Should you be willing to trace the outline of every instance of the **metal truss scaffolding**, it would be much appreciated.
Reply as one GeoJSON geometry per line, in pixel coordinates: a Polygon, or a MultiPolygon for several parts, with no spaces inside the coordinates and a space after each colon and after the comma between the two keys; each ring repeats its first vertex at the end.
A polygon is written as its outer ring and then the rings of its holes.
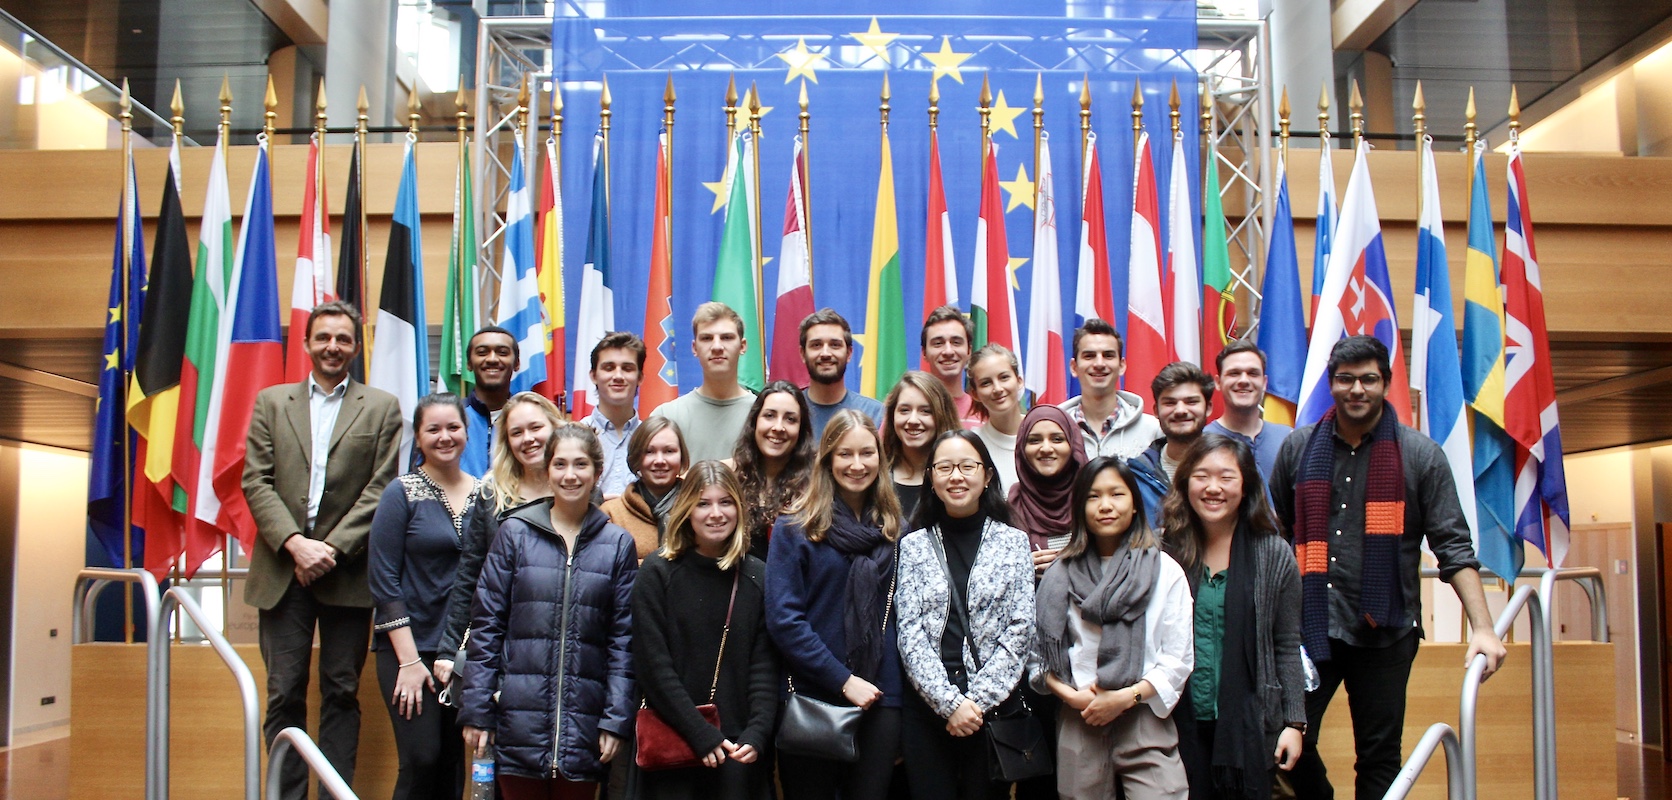
{"type": "Polygon", "coordinates": [[[1242,336],[1252,336],[1258,324],[1261,280],[1276,196],[1273,144],[1269,23],[1263,20],[1198,20],[1200,46],[1198,68],[1205,92],[1213,98],[1211,128],[1209,132],[1218,155],[1216,167],[1221,170],[1221,197],[1227,208],[1244,208],[1241,218],[1228,218],[1233,290],[1239,296],[1236,329],[1242,336]]]}

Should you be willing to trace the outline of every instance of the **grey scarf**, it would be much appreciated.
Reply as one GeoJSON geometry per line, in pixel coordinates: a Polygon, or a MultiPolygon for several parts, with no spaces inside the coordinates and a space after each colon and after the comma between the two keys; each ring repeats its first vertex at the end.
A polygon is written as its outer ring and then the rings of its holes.
{"type": "Polygon", "coordinates": [[[1074,636],[1067,621],[1070,604],[1077,606],[1082,619],[1100,624],[1102,631],[1098,652],[1096,676],[1099,689],[1119,689],[1132,685],[1142,678],[1144,656],[1146,611],[1159,571],[1159,550],[1152,548],[1134,550],[1123,543],[1105,570],[1099,555],[1091,549],[1071,559],[1057,561],[1045,574],[1037,591],[1036,616],[1040,652],[1046,667],[1060,678],[1072,682],[1072,669],[1067,655],[1074,636]]]}

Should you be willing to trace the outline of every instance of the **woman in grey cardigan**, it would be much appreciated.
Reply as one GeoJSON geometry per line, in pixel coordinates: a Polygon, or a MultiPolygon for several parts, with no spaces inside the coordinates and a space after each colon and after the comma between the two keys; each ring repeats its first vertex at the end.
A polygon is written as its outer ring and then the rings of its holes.
{"type": "Polygon", "coordinates": [[[990,780],[985,736],[977,736],[986,714],[1008,698],[1018,685],[1033,641],[1034,602],[1033,571],[1027,535],[1008,524],[1009,516],[993,459],[979,437],[969,430],[943,432],[930,447],[927,471],[933,490],[920,499],[913,524],[917,529],[900,540],[897,592],[899,647],[905,671],[916,691],[909,693],[902,711],[902,751],[914,800],[969,800],[1009,797],[1009,785],[990,780]]]}
{"type": "Polygon", "coordinates": [[[1185,570],[1194,599],[1195,668],[1177,711],[1181,756],[1185,764],[1193,800],[1271,797],[1272,766],[1289,771],[1299,756],[1306,724],[1304,679],[1299,636],[1300,583],[1295,557],[1277,531],[1254,456],[1247,444],[1227,436],[1208,434],[1197,440],[1182,458],[1164,507],[1166,530],[1164,545],[1185,570]]]}

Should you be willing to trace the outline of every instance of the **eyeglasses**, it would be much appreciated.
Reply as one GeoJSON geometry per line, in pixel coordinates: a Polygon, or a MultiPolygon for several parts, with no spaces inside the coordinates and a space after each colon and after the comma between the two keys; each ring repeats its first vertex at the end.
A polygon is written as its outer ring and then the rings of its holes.
{"type": "Polygon", "coordinates": [[[1338,388],[1349,389],[1356,384],[1362,385],[1366,389],[1374,389],[1382,383],[1383,378],[1381,374],[1376,372],[1372,372],[1361,375],[1356,375],[1349,373],[1337,373],[1332,376],[1333,385],[1338,388]]]}
{"type": "Polygon", "coordinates": [[[974,460],[965,460],[960,462],[943,461],[937,462],[932,465],[935,475],[944,478],[949,477],[955,469],[965,477],[974,477],[984,466],[982,462],[974,460]]]}

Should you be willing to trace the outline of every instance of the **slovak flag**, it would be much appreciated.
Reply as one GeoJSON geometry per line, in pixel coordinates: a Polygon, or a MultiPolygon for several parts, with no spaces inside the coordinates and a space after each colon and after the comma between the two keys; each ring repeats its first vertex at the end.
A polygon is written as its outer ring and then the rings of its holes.
{"type": "Polygon", "coordinates": [[[1315,314],[1303,377],[1297,425],[1315,424],[1333,405],[1327,365],[1331,349],[1340,339],[1353,335],[1373,335],[1389,347],[1392,374],[1386,396],[1405,425],[1411,422],[1410,389],[1376,206],[1367,163],[1368,143],[1360,141],[1325,271],[1325,282],[1315,314]]]}

